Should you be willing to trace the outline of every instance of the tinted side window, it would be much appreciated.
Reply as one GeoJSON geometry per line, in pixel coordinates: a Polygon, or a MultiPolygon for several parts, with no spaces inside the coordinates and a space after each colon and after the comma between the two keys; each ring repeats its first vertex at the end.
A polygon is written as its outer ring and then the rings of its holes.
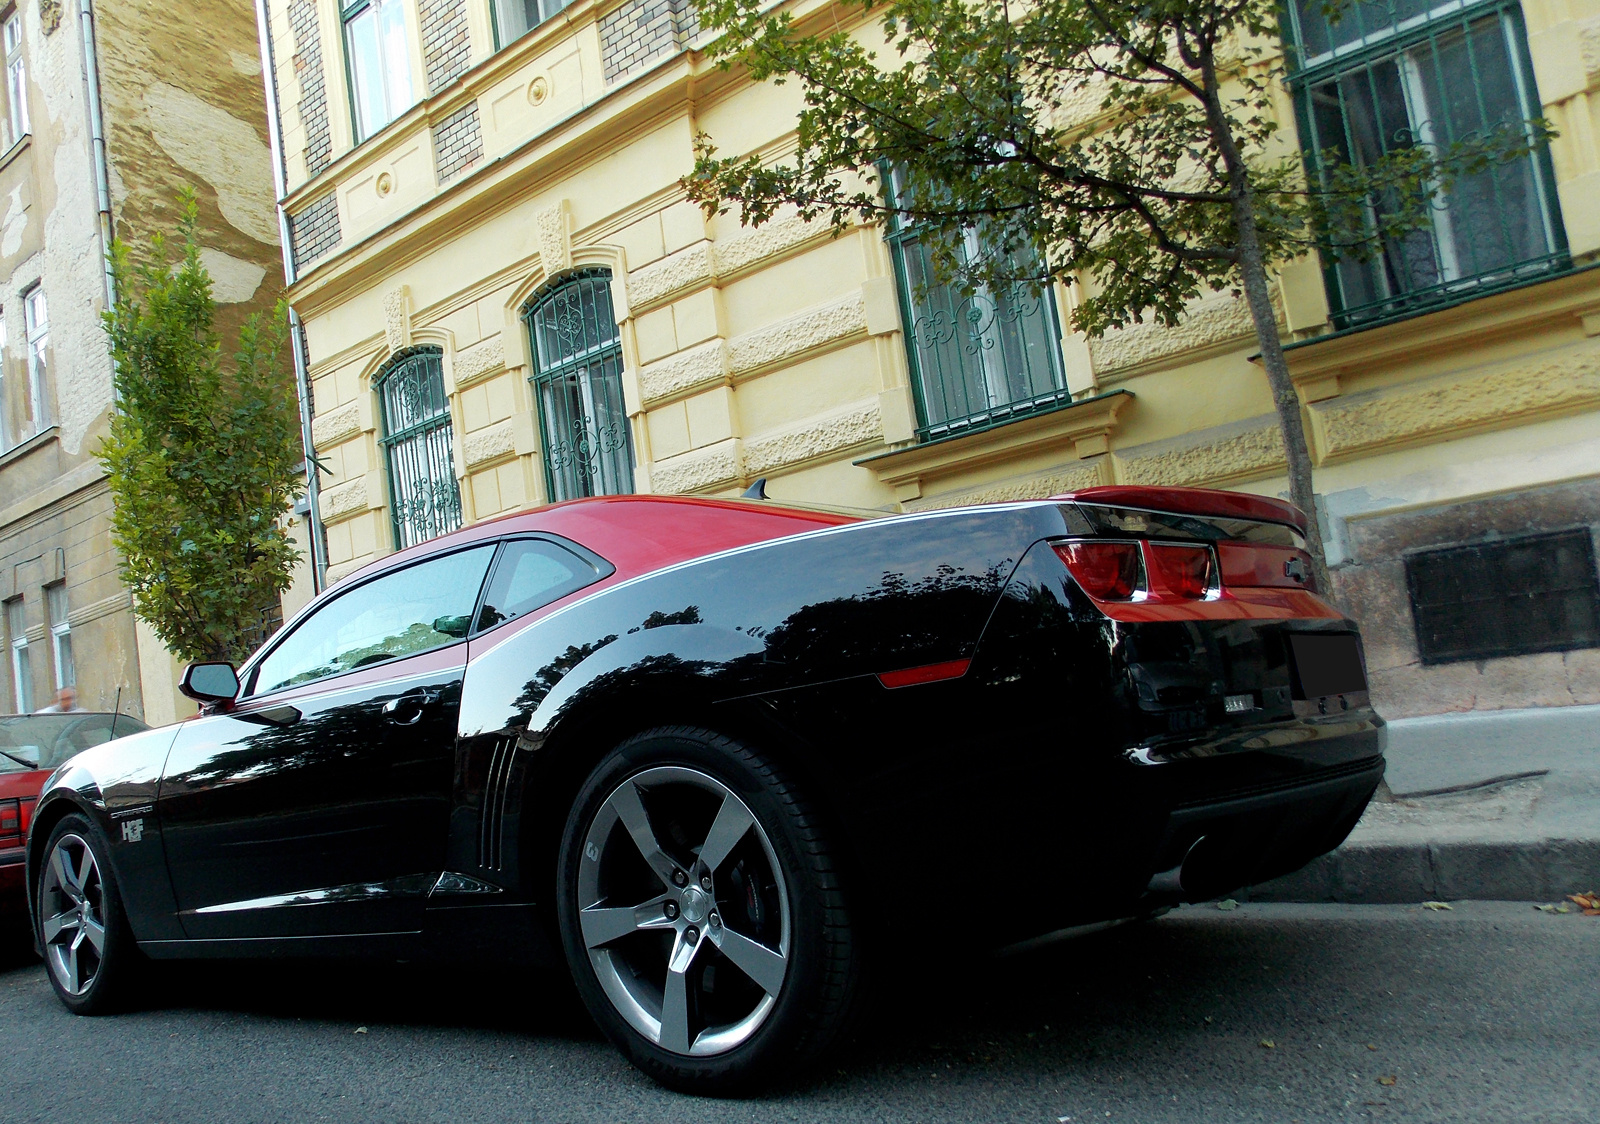
{"type": "Polygon", "coordinates": [[[259,664],[252,695],[345,673],[360,667],[449,645],[466,636],[474,605],[494,550],[490,544],[423,562],[369,582],[339,596],[302,623],[259,664]]]}
{"type": "Polygon", "coordinates": [[[513,540],[506,543],[488,588],[477,622],[477,630],[482,631],[550,603],[599,579],[603,574],[593,565],[573,552],[553,543],[540,540],[513,540]]]}

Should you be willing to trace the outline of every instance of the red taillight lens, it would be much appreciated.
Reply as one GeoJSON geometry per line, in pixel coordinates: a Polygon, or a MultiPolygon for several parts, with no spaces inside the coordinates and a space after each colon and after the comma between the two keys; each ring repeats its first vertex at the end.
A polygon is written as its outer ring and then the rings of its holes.
{"type": "Polygon", "coordinates": [[[1215,585],[1213,558],[1210,548],[1203,546],[1186,546],[1151,543],[1150,548],[1150,559],[1156,585],[1163,591],[1188,599],[1203,599],[1215,585]]]}
{"type": "Polygon", "coordinates": [[[8,847],[20,844],[22,835],[21,808],[18,799],[0,800],[0,847],[8,847]]]}
{"type": "Polygon", "coordinates": [[[1099,600],[1128,600],[1140,589],[1141,563],[1139,543],[1133,542],[1100,542],[1089,541],[1055,544],[1054,549],[1066,564],[1074,578],[1090,597],[1099,600]]]}

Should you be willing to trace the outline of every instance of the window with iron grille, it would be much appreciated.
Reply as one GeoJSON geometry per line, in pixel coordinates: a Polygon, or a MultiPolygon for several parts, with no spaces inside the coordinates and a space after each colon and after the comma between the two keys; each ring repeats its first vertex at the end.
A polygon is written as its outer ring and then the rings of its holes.
{"type": "Polygon", "coordinates": [[[1406,558],[1405,564],[1420,655],[1424,664],[1431,664],[1600,646],[1600,584],[1597,580],[1592,533],[1587,527],[1418,552],[1406,558]]]}
{"type": "MultiPolygon", "coordinates": [[[[1518,0],[1371,0],[1350,5],[1331,23],[1320,0],[1295,0],[1286,10],[1301,140],[1313,179],[1325,175],[1325,161],[1370,163],[1390,152],[1419,145],[1442,147],[1502,127],[1525,128],[1524,121],[1541,114],[1518,0]]],[[[1468,298],[1569,267],[1548,150],[1542,149],[1512,162],[1461,177],[1431,203],[1428,227],[1386,242],[1370,261],[1330,261],[1325,275],[1335,327],[1346,328],[1468,298]]],[[[1397,209],[1396,197],[1373,195],[1366,205],[1373,216],[1397,209]]]]}
{"type": "Polygon", "coordinates": [[[450,407],[443,383],[441,352],[431,347],[408,352],[395,359],[375,381],[380,400],[392,515],[397,550],[460,528],[462,521],[461,499],[454,469],[450,407]]]}
{"type": "Polygon", "coordinates": [[[610,272],[599,268],[572,275],[534,299],[523,313],[532,343],[535,370],[531,382],[538,405],[549,499],[553,502],[585,496],[633,492],[633,460],[623,391],[621,341],[613,310],[610,272]]]}
{"type": "MultiPolygon", "coordinates": [[[[1059,349],[1059,330],[1053,296],[1047,288],[1035,293],[1022,284],[1000,291],[981,285],[970,293],[935,280],[930,254],[915,223],[891,213],[885,231],[894,262],[911,377],[919,418],[919,438],[927,440],[1001,423],[1024,414],[1070,401],[1059,349]]],[[[984,249],[979,231],[967,231],[961,251],[966,261],[976,258],[984,249]]],[[[899,199],[905,187],[898,168],[885,175],[891,199],[899,199]]]]}

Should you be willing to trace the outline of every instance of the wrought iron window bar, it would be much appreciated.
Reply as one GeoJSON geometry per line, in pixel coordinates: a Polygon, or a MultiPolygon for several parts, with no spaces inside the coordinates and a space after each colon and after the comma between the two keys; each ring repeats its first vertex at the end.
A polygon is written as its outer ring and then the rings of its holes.
{"type": "Polygon", "coordinates": [[[382,414],[384,448],[388,469],[391,512],[397,550],[408,547],[454,530],[462,526],[462,504],[454,469],[452,426],[448,397],[444,389],[441,352],[429,347],[402,354],[376,380],[382,414]]]}

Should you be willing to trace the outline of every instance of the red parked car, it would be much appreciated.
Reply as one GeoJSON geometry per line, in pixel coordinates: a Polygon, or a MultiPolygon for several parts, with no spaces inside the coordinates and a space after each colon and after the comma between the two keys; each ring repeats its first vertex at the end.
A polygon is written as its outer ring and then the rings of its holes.
{"type": "Polygon", "coordinates": [[[25,918],[27,910],[24,882],[24,846],[34,804],[46,779],[58,765],[83,750],[121,736],[150,729],[145,723],[126,715],[96,712],[70,712],[0,716],[0,915],[25,918]]]}

